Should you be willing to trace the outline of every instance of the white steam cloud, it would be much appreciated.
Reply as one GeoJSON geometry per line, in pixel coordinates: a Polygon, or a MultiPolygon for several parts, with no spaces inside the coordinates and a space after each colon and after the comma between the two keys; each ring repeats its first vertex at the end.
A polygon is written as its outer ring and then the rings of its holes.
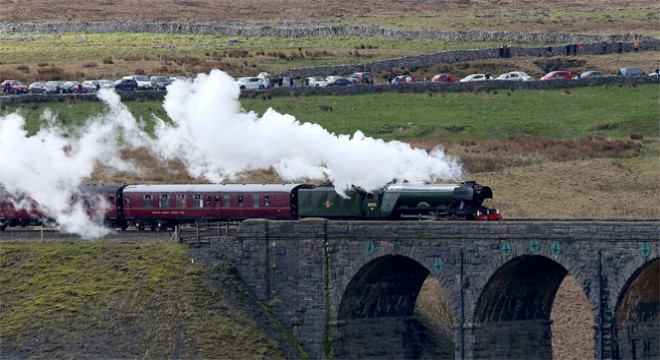
{"type": "Polygon", "coordinates": [[[157,147],[165,158],[179,158],[186,164],[191,175],[195,177],[203,177],[212,182],[220,182],[227,178],[233,179],[242,172],[247,170],[272,168],[284,179],[288,181],[305,178],[317,180],[327,179],[333,182],[338,189],[346,189],[353,185],[369,190],[377,189],[393,179],[413,181],[432,181],[436,179],[456,179],[462,176],[462,168],[455,158],[446,156],[439,147],[430,153],[398,141],[387,142],[365,136],[360,130],[351,136],[333,134],[316,124],[301,123],[292,116],[280,114],[270,108],[261,118],[256,114],[242,112],[238,101],[239,90],[230,76],[215,69],[208,75],[199,75],[194,83],[179,82],[170,86],[163,106],[174,123],[170,124],[161,121],[156,128],[157,147]]]}
{"type": "MultiPolygon", "coordinates": [[[[87,238],[99,237],[110,231],[93,223],[80,202],[71,202],[72,196],[78,192],[78,186],[90,176],[96,166],[102,165],[122,170],[130,170],[134,168],[119,158],[119,137],[127,138],[130,144],[140,144],[139,134],[144,134],[137,126],[132,116],[121,110],[119,96],[112,91],[99,92],[99,97],[112,107],[110,115],[91,119],[81,128],[69,133],[54,125],[55,119],[47,111],[42,118],[49,123],[33,136],[29,136],[24,127],[25,119],[16,113],[0,118],[0,184],[8,192],[17,195],[26,195],[37,203],[41,212],[47,217],[55,219],[65,232],[76,233],[87,238]]],[[[25,201],[16,206],[28,206],[25,201]]]]}
{"type": "MultiPolygon", "coordinates": [[[[232,77],[215,69],[209,74],[200,74],[193,83],[177,81],[169,87],[163,106],[174,123],[157,121],[154,139],[150,138],[113,91],[101,90],[97,96],[111,108],[108,113],[88,120],[86,126],[68,133],[52,124],[43,128],[33,136],[28,136],[23,118],[18,114],[11,114],[0,118],[0,185],[12,194],[24,194],[35,200],[44,214],[56,220],[64,231],[90,238],[100,237],[110,231],[92,222],[80,204],[70,202],[71,197],[99,165],[126,171],[135,171],[134,167],[120,158],[120,149],[145,147],[161,158],[182,160],[193,177],[204,178],[215,183],[235,178],[245,171],[272,168],[286,181],[307,179],[332,181],[340,191],[355,185],[371,191],[394,179],[413,181],[433,181],[437,179],[459,179],[463,170],[456,159],[446,156],[440,147],[429,153],[397,141],[387,142],[366,136],[359,131],[352,135],[334,135],[316,124],[299,122],[293,116],[280,114],[270,108],[262,117],[252,112],[243,112],[238,99],[240,92],[232,77]]],[[[46,112],[43,117],[53,123],[52,117],[46,112]]]]}

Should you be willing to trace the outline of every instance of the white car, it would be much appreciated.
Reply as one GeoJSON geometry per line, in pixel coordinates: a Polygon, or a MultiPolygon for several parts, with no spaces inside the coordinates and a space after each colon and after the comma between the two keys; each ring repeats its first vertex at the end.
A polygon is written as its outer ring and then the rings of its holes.
{"type": "Polygon", "coordinates": [[[461,79],[460,82],[465,82],[480,81],[484,81],[488,80],[486,74],[471,74],[461,79]]]}
{"type": "Polygon", "coordinates": [[[505,73],[497,77],[496,80],[500,80],[519,81],[529,81],[533,80],[533,78],[524,72],[518,71],[513,71],[511,72],[505,73]]]}
{"type": "Polygon", "coordinates": [[[319,76],[314,76],[316,77],[309,77],[307,78],[307,82],[309,87],[324,87],[325,79],[319,76]]]}
{"type": "Polygon", "coordinates": [[[242,91],[243,90],[259,90],[260,88],[260,79],[263,84],[263,80],[258,77],[241,77],[237,79],[236,78],[236,83],[242,91]]]}
{"type": "Polygon", "coordinates": [[[136,75],[132,76],[125,76],[124,79],[132,79],[136,80],[138,88],[138,90],[151,90],[152,88],[152,83],[148,76],[141,75],[136,75]]]}

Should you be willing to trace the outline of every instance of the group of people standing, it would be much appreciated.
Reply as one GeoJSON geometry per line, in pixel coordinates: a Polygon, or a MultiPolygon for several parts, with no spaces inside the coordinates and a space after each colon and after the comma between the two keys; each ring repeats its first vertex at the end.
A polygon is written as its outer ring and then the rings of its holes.
{"type": "Polygon", "coordinates": [[[511,49],[509,45],[502,45],[502,46],[499,50],[499,57],[502,58],[510,58],[511,56],[511,49]]]}

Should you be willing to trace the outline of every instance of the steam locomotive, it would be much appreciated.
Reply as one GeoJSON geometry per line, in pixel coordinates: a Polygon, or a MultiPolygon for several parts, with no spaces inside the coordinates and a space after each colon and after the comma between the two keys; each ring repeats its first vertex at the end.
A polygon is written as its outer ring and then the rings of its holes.
{"type": "MultiPolygon", "coordinates": [[[[291,220],[312,217],[353,220],[398,220],[402,219],[449,220],[500,220],[499,210],[484,207],[483,201],[493,197],[491,188],[470,181],[457,184],[400,183],[391,183],[376,191],[368,192],[355,187],[340,195],[331,184],[317,186],[305,184],[173,184],[149,185],[81,186],[79,194],[72,196],[71,203],[80,203],[89,215],[103,220],[106,226],[123,230],[131,227],[139,230],[150,229],[164,230],[178,225],[203,221],[241,220],[255,218],[291,220]]],[[[9,226],[22,226],[46,224],[54,221],[43,214],[32,200],[14,196],[0,189],[0,231],[9,226]]]]}

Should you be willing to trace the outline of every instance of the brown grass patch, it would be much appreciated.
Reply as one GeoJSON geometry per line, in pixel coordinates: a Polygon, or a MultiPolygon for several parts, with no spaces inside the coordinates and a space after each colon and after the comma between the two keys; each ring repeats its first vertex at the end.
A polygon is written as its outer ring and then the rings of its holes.
{"type": "Polygon", "coordinates": [[[18,65],[16,69],[25,73],[30,73],[30,68],[26,65],[18,65]]]}
{"type": "MultiPolygon", "coordinates": [[[[598,137],[589,137],[570,140],[537,138],[514,138],[506,140],[463,140],[446,146],[447,152],[460,158],[466,170],[471,173],[499,171],[507,168],[525,166],[541,163],[546,161],[561,162],[602,158],[633,158],[638,157],[643,146],[640,141],[624,139],[609,139],[598,137]]],[[[428,142],[413,142],[414,145],[429,150],[435,147],[438,143],[428,142]]]]}

